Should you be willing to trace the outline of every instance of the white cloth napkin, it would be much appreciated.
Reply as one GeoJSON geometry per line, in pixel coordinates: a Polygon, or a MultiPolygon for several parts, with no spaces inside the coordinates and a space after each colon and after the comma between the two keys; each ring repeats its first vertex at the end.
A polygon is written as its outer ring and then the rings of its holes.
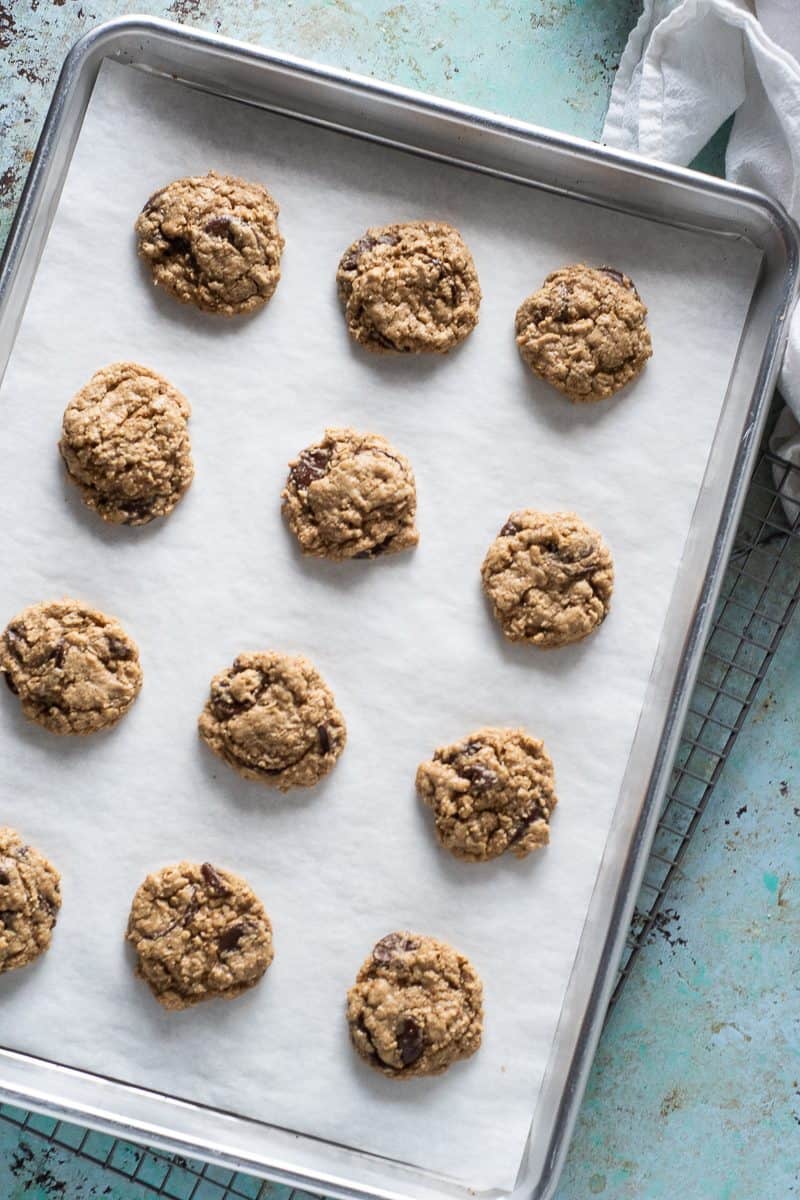
{"type": "MultiPolygon", "coordinates": [[[[726,156],[727,178],[763,191],[778,199],[795,219],[800,221],[800,0],[645,0],[643,13],[626,46],[613,87],[602,139],[609,144],[684,165],[689,163],[731,113],[735,116],[726,156]]],[[[771,439],[772,450],[800,466],[800,306],[793,313],[779,387],[790,409],[771,439]]],[[[792,472],[784,487],[785,497],[800,501],[800,472],[792,472]]],[[[800,508],[787,503],[787,516],[795,517],[800,508]]]]}

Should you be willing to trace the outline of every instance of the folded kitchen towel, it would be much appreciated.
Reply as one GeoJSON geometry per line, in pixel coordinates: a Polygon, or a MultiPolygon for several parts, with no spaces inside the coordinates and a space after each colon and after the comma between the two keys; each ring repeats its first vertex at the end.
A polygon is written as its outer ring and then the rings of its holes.
{"type": "MultiPolygon", "coordinates": [[[[645,0],[643,14],[630,36],[613,87],[602,139],[609,144],[686,166],[728,117],[735,114],[726,156],[726,177],[765,192],[778,200],[800,222],[800,0],[645,0]]],[[[792,317],[779,387],[796,420],[783,420],[783,432],[773,436],[772,449],[800,466],[800,307],[792,317]]],[[[786,492],[800,501],[800,482],[793,487],[787,481],[786,492]]]]}

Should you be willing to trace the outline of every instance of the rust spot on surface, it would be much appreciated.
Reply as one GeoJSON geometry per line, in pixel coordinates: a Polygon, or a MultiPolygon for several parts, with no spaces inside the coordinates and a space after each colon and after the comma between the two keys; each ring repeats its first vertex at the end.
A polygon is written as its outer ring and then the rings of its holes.
{"type": "Polygon", "coordinates": [[[0,48],[7,48],[10,44],[16,32],[16,28],[12,12],[12,3],[5,4],[4,0],[0,0],[0,48]]]}
{"type": "Polygon", "coordinates": [[[4,199],[12,194],[15,188],[17,181],[17,175],[14,167],[8,167],[0,176],[0,200],[4,199]]]}
{"type": "Polygon", "coordinates": [[[685,1098],[680,1088],[674,1087],[666,1094],[662,1100],[659,1111],[661,1117],[665,1119],[684,1106],[685,1098]]]}

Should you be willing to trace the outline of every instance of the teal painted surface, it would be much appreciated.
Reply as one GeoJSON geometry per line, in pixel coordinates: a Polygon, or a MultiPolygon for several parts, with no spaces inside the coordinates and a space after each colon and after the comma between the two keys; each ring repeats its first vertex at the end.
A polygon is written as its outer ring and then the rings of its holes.
{"type": "Polygon", "coordinates": [[[643,951],[604,1032],[558,1199],[653,1200],[787,1200],[800,1194],[800,704],[800,619],[793,620],[684,860],[681,878],[673,885],[663,911],[667,919],[643,951]]]}
{"type": "MultiPolygon", "coordinates": [[[[557,1200],[660,1200],[787,1200],[800,1193],[800,705],[800,622],[795,622],[779,653],[666,906],[666,920],[640,958],[603,1037],[557,1200]]],[[[106,16],[135,11],[162,15],[590,137],[599,133],[614,67],[640,6],[635,0],[409,0],[405,5],[354,0],[124,2],[116,0],[0,0],[0,232],[5,232],[19,194],[61,59],[76,35],[106,16]]],[[[0,1200],[144,1200],[153,1193],[115,1174],[0,1122],[0,1200]]],[[[231,1174],[217,1171],[193,1194],[194,1179],[178,1170],[169,1177],[174,1200],[220,1200],[231,1174]]],[[[157,1186],[165,1176],[160,1161],[130,1148],[118,1148],[109,1165],[157,1186]]],[[[105,1162],[111,1143],[94,1135],[88,1149],[105,1162]]],[[[286,1189],[273,1188],[269,1200],[286,1200],[286,1189]]],[[[35,1127],[46,1134],[53,1124],[40,1120],[35,1127]]],[[[242,1194],[258,1195],[255,1181],[242,1194]]],[[[705,163],[719,160],[719,145],[705,163]]],[[[76,1147],[83,1134],[69,1134],[76,1147]]]]}
{"type": "Polygon", "coordinates": [[[640,0],[412,0],[396,3],[389,0],[0,0],[0,234],[5,235],[33,152],[60,63],[76,38],[101,20],[126,13],[154,14],[457,100],[531,120],[565,132],[597,137],[602,126],[610,84],[629,30],[641,8],[640,0]]]}

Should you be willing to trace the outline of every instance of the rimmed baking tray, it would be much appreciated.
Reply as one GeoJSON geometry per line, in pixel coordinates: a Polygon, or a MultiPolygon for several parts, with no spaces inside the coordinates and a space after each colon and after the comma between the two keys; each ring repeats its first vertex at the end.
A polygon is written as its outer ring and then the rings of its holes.
{"type": "MultiPolygon", "coordinates": [[[[3,259],[0,281],[0,357],[7,366],[99,72],[107,59],[339,135],[374,144],[376,153],[401,151],[469,178],[483,177],[584,205],[597,214],[612,212],[637,223],[636,230],[690,230],[700,246],[720,248],[720,263],[744,253],[753,264],[726,380],[701,483],[675,574],[667,616],[600,866],[538,1097],[531,1099],[531,1129],[514,1188],[480,1189],[484,1195],[551,1196],[577,1110],[667,781],[673,753],[753,460],[784,337],[785,319],[797,288],[797,241],[794,226],[775,204],[755,193],[523,125],[147,18],[127,18],[102,25],[77,43],[65,64],[3,259]]],[[[458,1197],[476,1194],[468,1181],[348,1146],[346,1128],[334,1139],[236,1115],[123,1082],[118,1073],[72,1069],[14,1049],[14,1031],[3,1025],[0,1058],[0,1094],[7,1100],[60,1116],[77,1117],[95,1127],[338,1196],[458,1197]]]]}

